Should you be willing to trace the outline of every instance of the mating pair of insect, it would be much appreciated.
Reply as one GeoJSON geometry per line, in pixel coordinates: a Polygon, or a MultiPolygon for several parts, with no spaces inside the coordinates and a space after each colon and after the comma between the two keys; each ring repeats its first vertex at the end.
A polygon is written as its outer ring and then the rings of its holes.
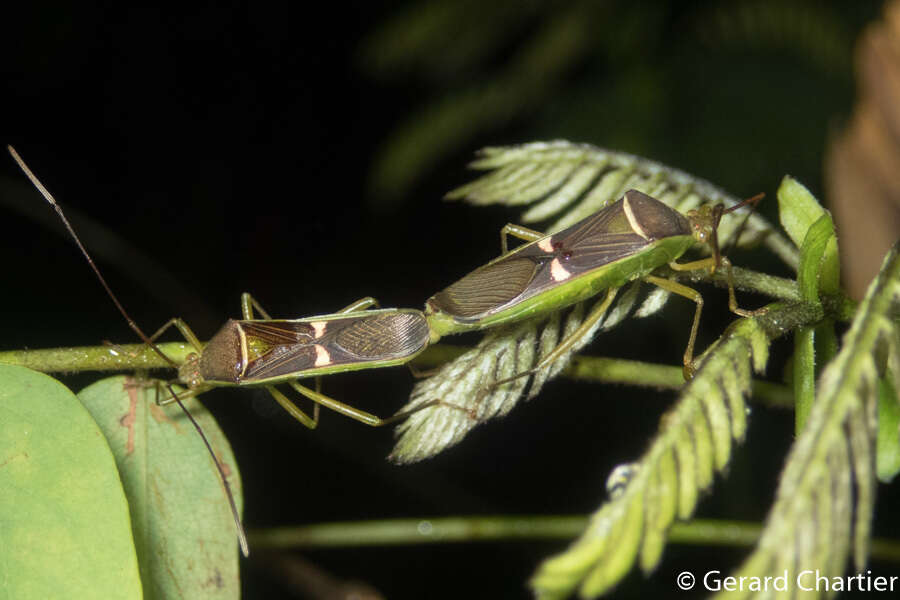
{"type": "MultiPolygon", "coordinates": [[[[242,296],[242,320],[229,320],[204,347],[181,319],[173,319],[152,336],[146,336],[117,300],[67,220],[61,208],[10,146],[14,159],[57,212],[115,304],[135,332],[178,371],[178,380],[189,389],[179,397],[169,385],[169,400],[176,402],[219,386],[265,386],[280,405],[308,428],[316,426],[321,405],[372,426],[385,425],[442,402],[438,397],[385,420],[297,383],[299,379],[341,372],[406,364],[443,336],[513,323],[557,310],[605,292],[605,300],[590,313],[583,323],[532,369],[490,385],[497,386],[535,372],[562,356],[603,317],[621,286],[638,278],[695,301],[696,311],[683,361],[686,378],[693,373],[693,350],[703,303],[701,295],[691,288],[651,273],[665,265],[679,271],[726,267],[730,309],[743,317],[752,313],[737,308],[729,263],[720,256],[716,232],[721,216],[758,199],[761,195],[727,209],[723,205],[705,206],[683,215],[636,189],[580,222],[550,236],[520,226],[508,225],[501,231],[502,255],[428,299],[424,312],[412,309],[379,309],[374,299],[366,297],[334,314],[300,319],[272,319],[248,293],[242,296]],[[165,356],[153,342],[168,326],[175,326],[196,350],[181,366],[165,356]],[[284,383],[315,403],[310,417],[275,387],[284,383]],[[684,264],[675,261],[696,243],[709,244],[713,256],[684,264]],[[511,235],[527,243],[508,252],[506,239],[511,235]]],[[[246,547],[234,502],[230,499],[244,552],[246,547]]]]}
{"type": "Polygon", "coordinates": [[[308,427],[315,427],[320,404],[372,426],[385,425],[442,402],[438,397],[384,420],[298,384],[300,378],[408,363],[443,336],[504,325],[552,312],[605,292],[606,297],[575,330],[535,367],[489,385],[495,387],[536,372],[560,358],[603,317],[621,286],[638,278],[695,301],[696,311],[683,359],[685,378],[693,376],[693,351],[703,303],[701,295],[691,288],[651,273],[665,264],[678,271],[726,267],[730,309],[743,317],[754,313],[737,308],[729,261],[720,255],[716,232],[721,216],[747,203],[759,201],[762,194],[726,210],[722,205],[701,207],[684,216],[659,201],[636,190],[629,190],[618,201],[560,232],[549,236],[511,223],[501,230],[502,255],[428,299],[424,312],[412,309],[369,309],[378,303],[372,298],[364,298],[334,314],[301,319],[273,320],[248,293],[242,296],[242,320],[229,320],[204,348],[181,320],[171,321],[197,350],[179,368],[179,380],[195,394],[216,386],[265,385],[284,409],[308,427]],[[311,418],[273,386],[284,382],[316,404],[311,418]],[[713,256],[684,264],[675,261],[697,242],[709,244],[713,256]],[[528,242],[507,252],[507,238],[511,235],[528,242]],[[255,319],[254,308],[264,319],[255,319]]]}

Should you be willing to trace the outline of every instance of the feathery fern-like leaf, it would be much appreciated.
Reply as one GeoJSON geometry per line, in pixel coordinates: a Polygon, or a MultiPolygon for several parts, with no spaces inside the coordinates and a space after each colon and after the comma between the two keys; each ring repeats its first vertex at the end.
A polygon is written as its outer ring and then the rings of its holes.
{"type": "Polygon", "coordinates": [[[734,442],[742,439],[746,429],[746,397],[751,387],[751,371],[763,371],[768,355],[767,331],[754,319],[742,320],[707,352],[707,359],[672,409],[661,418],[660,431],[642,458],[628,469],[634,473],[624,485],[610,485],[619,479],[616,470],[608,482],[612,498],[594,514],[586,532],[564,552],[543,562],[530,583],[540,598],[566,598],[577,588],[583,597],[595,597],[609,590],[638,562],[644,572],[652,570],[660,560],[668,529],[676,519],[688,519],[693,512],[700,493],[712,483],[713,475],[728,466],[734,442]]]}
{"type": "Polygon", "coordinates": [[[416,412],[397,427],[396,434],[399,438],[389,458],[397,463],[410,463],[428,458],[457,443],[476,426],[490,419],[508,414],[528,388],[528,399],[537,395],[546,381],[558,374],[568,363],[572,355],[591,339],[596,331],[610,329],[623,320],[634,306],[638,289],[637,284],[632,284],[620,297],[604,318],[563,357],[532,375],[493,387],[494,383],[532,368],[555,349],[558,344],[581,325],[585,316],[585,303],[578,304],[566,313],[558,312],[546,317],[490,331],[477,346],[443,366],[436,374],[416,385],[403,411],[433,399],[440,399],[448,404],[416,412]]]}
{"type": "MultiPolygon", "coordinates": [[[[875,444],[877,428],[876,405],[879,373],[883,371],[885,357],[896,353],[900,326],[896,320],[900,295],[900,248],[898,244],[886,258],[880,274],[871,285],[844,340],[843,347],[834,360],[826,366],[818,383],[817,396],[805,427],[789,454],[773,506],[756,549],[735,574],[744,577],[762,577],[781,574],[786,570],[795,577],[805,570],[818,570],[823,577],[843,576],[848,557],[852,554],[856,570],[861,570],[866,562],[875,494],[875,444]]],[[[823,596],[825,589],[814,593],[823,596]]]]}

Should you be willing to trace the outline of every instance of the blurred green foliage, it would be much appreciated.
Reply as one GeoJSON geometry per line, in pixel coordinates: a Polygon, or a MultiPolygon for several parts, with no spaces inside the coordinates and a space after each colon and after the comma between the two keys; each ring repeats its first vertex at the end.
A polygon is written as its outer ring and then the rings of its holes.
{"type": "Polygon", "coordinates": [[[742,1],[628,2],[623,0],[569,2],[505,0],[486,4],[467,0],[411,3],[374,27],[360,48],[360,63],[374,77],[408,87],[417,99],[399,125],[387,134],[371,166],[370,188],[378,203],[396,205],[443,161],[482,145],[559,138],[593,143],[653,158],[711,179],[738,193],[773,185],[772,174],[792,173],[820,192],[822,153],[833,120],[848,115],[853,92],[852,46],[865,23],[879,16],[881,2],[742,1]],[[807,140],[803,146],[780,143],[787,139],[807,140]]]}

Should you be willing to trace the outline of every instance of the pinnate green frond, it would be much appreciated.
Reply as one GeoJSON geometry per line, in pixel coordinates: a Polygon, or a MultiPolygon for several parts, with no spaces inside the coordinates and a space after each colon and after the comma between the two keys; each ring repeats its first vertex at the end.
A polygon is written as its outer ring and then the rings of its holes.
{"type": "Polygon", "coordinates": [[[900,295],[900,246],[896,246],[886,259],[880,274],[871,285],[844,340],[843,347],[833,361],[826,366],[818,383],[816,399],[804,428],[787,459],[773,506],[756,549],[737,572],[737,576],[760,577],[788,572],[796,575],[807,569],[817,570],[825,577],[841,576],[845,573],[847,559],[853,554],[855,568],[860,571],[866,563],[875,495],[875,447],[877,426],[876,405],[879,377],[884,371],[886,357],[896,356],[900,329],[897,320],[900,295]]]}
{"type": "Polygon", "coordinates": [[[416,385],[408,403],[400,410],[406,410],[436,398],[448,403],[414,413],[398,426],[396,432],[398,439],[390,459],[399,463],[410,463],[428,458],[456,444],[476,426],[494,418],[506,415],[527,392],[527,400],[537,395],[546,381],[555,376],[569,363],[571,356],[591,340],[597,331],[611,329],[625,318],[634,305],[639,287],[633,283],[620,297],[602,320],[576,343],[564,356],[530,376],[492,387],[494,383],[532,368],[555,349],[559,343],[578,328],[585,318],[586,303],[575,305],[571,310],[554,313],[547,317],[493,330],[474,348],[446,364],[434,375],[416,385]]]}
{"type": "Polygon", "coordinates": [[[629,477],[622,482],[621,469],[615,470],[606,483],[611,497],[592,517],[587,530],[564,552],[544,562],[530,582],[539,598],[565,598],[577,589],[582,597],[597,597],[615,586],[637,562],[645,573],[652,570],[660,560],[668,530],[676,519],[688,519],[694,511],[700,493],[711,485],[714,474],[728,466],[734,442],[741,440],[745,434],[747,409],[745,401],[751,387],[751,374],[764,368],[768,354],[768,336],[755,319],[743,319],[708,351],[706,360],[673,408],[661,418],[660,430],[642,458],[628,466],[629,477]]]}
{"type": "MultiPolygon", "coordinates": [[[[556,221],[547,228],[548,233],[557,231],[586,217],[621,197],[628,189],[637,189],[654,197],[683,213],[702,204],[721,203],[730,206],[740,201],[707,181],[649,159],[585,144],[576,144],[566,141],[532,143],[514,146],[488,147],[479,152],[480,156],[470,167],[491,172],[448,193],[448,199],[462,199],[474,204],[532,205],[520,218],[525,223],[533,223],[555,217],[556,221]]],[[[795,268],[798,261],[796,249],[760,215],[752,213],[739,241],[739,245],[753,245],[761,240],[786,263],[795,268]]],[[[740,225],[744,213],[740,211],[724,216],[719,231],[720,244],[727,244],[740,225]]]]}

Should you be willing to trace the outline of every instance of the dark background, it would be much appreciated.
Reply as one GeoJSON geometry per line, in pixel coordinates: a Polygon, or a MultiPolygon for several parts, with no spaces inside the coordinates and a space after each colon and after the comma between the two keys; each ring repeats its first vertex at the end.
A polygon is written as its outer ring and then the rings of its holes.
{"type": "MultiPolygon", "coordinates": [[[[362,296],[374,295],[386,306],[420,307],[427,297],[498,253],[497,230],[517,213],[442,202],[442,194],[474,176],[463,168],[480,146],[565,138],[644,155],[709,179],[740,197],[767,191],[765,214],[775,216],[774,192],[783,174],[792,173],[821,198],[824,144],[849,115],[853,101],[852,46],[867,22],[880,16],[880,2],[648,2],[644,3],[444,2],[325,4],[308,13],[260,3],[168,9],[114,4],[27,3],[5,14],[0,80],[0,139],[15,146],[68,210],[135,321],[152,330],[173,315],[182,316],[204,340],[227,318],[239,315],[239,293],[250,290],[274,316],[297,317],[332,312],[362,296]],[[106,246],[103,236],[79,215],[128,242],[127,251],[106,246]]],[[[202,397],[230,437],[244,477],[248,529],[353,519],[484,514],[576,514],[589,512],[604,499],[604,478],[615,465],[639,457],[673,395],[615,387],[557,382],[506,419],[479,427],[459,446],[434,459],[408,468],[389,465],[392,435],[325,411],[318,431],[308,432],[282,413],[263,391],[225,389],[202,397]]],[[[3,349],[135,341],[50,213],[9,160],[3,160],[0,253],[4,256],[3,349]]],[[[461,597],[476,588],[484,598],[524,595],[524,583],[539,561],[565,543],[517,543],[315,551],[303,556],[338,577],[366,581],[389,597],[461,597]]],[[[701,517],[764,518],[793,429],[792,414],[758,408],[732,466],[697,512],[701,517]]],[[[694,307],[676,300],[655,318],[631,322],[595,341],[588,353],[678,364],[694,307]]],[[[384,417],[400,407],[413,382],[405,368],[335,376],[325,381],[325,392],[384,417]]],[[[646,581],[632,573],[620,593],[669,595],[678,570],[714,563],[724,571],[738,563],[745,551],[670,546],[655,576],[646,581]]],[[[244,575],[246,598],[282,597],[286,591],[261,563],[250,560],[244,575]]],[[[701,334],[701,348],[729,323],[724,294],[710,289],[701,334]]],[[[781,343],[767,376],[777,381],[789,348],[781,343]]],[[[877,535],[896,534],[896,518],[875,523],[877,535]]],[[[738,254],[735,261],[764,269],[774,265],[738,254]]],[[[82,376],[65,380],[76,390],[96,378],[82,376]]]]}

